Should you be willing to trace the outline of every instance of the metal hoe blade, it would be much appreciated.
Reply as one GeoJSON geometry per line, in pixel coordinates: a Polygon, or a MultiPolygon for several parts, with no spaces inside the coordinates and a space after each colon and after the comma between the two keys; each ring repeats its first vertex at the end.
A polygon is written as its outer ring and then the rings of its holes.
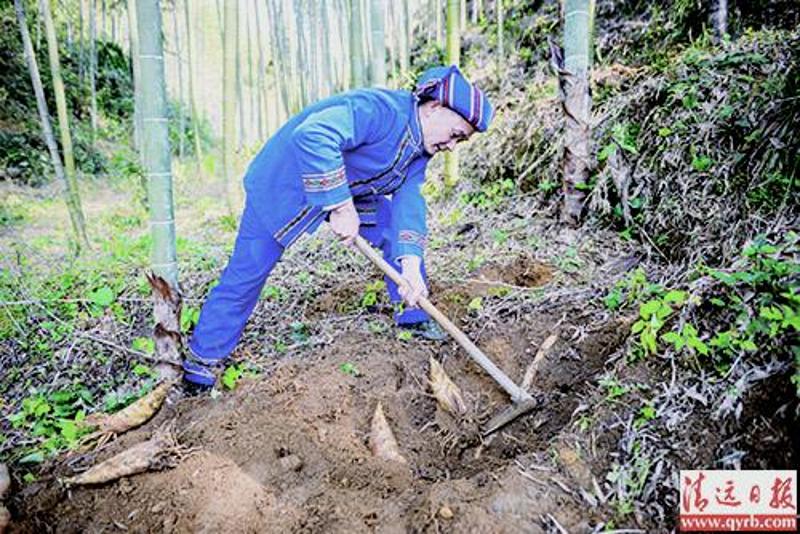
{"type": "Polygon", "coordinates": [[[532,411],[540,404],[537,400],[530,396],[517,401],[515,401],[509,406],[499,413],[492,417],[483,430],[483,435],[486,436],[498,430],[519,417],[532,411]]]}

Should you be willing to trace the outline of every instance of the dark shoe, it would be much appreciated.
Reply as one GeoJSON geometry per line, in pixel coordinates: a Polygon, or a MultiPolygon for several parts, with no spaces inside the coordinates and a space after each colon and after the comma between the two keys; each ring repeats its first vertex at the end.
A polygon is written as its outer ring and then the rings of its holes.
{"type": "Polygon", "coordinates": [[[185,391],[207,391],[212,389],[216,382],[220,366],[219,364],[220,360],[203,360],[189,350],[183,361],[183,383],[190,387],[185,391]]]}
{"type": "Polygon", "coordinates": [[[402,328],[408,331],[415,337],[419,337],[433,341],[444,341],[448,337],[445,331],[433,320],[430,319],[422,322],[400,325],[402,328]]]}
{"type": "Polygon", "coordinates": [[[200,384],[184,380],[183,379],[182,384],[182,388],[184,397],[202,397],[208,394],[213,390],[213,386],[205,384],[200,384]]]}

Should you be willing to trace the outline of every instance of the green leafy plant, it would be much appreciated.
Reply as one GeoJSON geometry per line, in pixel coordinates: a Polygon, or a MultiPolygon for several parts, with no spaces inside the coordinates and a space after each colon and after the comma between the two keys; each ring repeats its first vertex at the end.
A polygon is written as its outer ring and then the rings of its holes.
{"type": "Polygon", "coordinates": [[[195,307],[189,306],[183,306],[181,310],[180,324],[180,328],[182,332],[186,333],[197,324],[200,314],[200,309],[195,307]]]}
{"type": "Polygon", "coordinates": [[[226,367],[226,368],[221,377],[221,381],[225,388],[229,390],[233,390],[236,386],[243,373],[243,367],[238,364],[234,364],[226,367]]]}
{"type": "Polygon", "coordinates": [[[657,351],[658,339],[658,334],[668,318],[672,315],[675,310],[672,306],[681,306],[685,301],[687,296],[684,291],[673,290],[666,293],[661,297],[655,298],[641,304],[639,310],[640,319],[635,322],[632,326],[631,332],[634,334],[639,334],[639,340],[644,350],[645,355],[650,354],[655,354],[657,351]]]}
{"type": "Polygon", "coordinates": [[[657,415],[657,411],[652,402],[645,402],[644,406],[641,406],[637,415],[634,421],[634,428],[639,428],[644,425],[648,422],[654,420],[657,415]]]}
{"type": "Polygon", "coordinates": [[[139,377],[156,377],[157,375],[155,371],[150,367],[140,363],[137,363],[132,369],[133,374],[139,377]]]}
{"type": "Polygon", "coordinates": [[[344,374],[355,377],[359,377],[361,374],[359,370],[356,365],[351,362],[345,362],[339,365],[339,370],[344,374]]]}
{"type": "Polygon", "coordinates": [[[615,401],[622,397],[632,390],[630,386],[621,384],[615,376],[608,376],[603,378],[599,381],[599,385],[605,389],[605,399],[608,401],[615,401]]]}
{"type": "Polygon", "coordinates": [[[361,307],[367,308],[375,306],[379,300],[379,295],[383,294],[386,286],[385,282],[382,280],[377,280],[367,284],[361,299],[361,307]]]}
{"type": "Polygon", "coordinates": [[[410,341],[413,339],[413,335],[409,330],[405,329],[398,331],[396,336],[398,340],[405,341],[410,341]]]}
{"type": "Polygon", "coordinates": [[[37,442],[20,461],[26,460],[22,463],[40,463],[47,456],[59,450],[75,446],[79,438],[89,429],[82,429],[79,424],[85,418],[86,408],[92,404],[93,400],[91,393],[84,386],[74,386],[47,394],[35,393],[23,399],[19,411],[7,418],[13,429],[27,429],[37,442]]]}
{"type": "Polygon", "coordinates": [[[297,321],[290,324],[292,331],[290,337],[294,342],[299,343],[304,343],[308,341],[310,335],[308,326],[302,322],[297,321]]]}
{"type": "Polygon", "coordinates": [[[703,356],[708,355],[709,351],[708,345],[699,338],[697,329],[691,323],[687,323],[682,326],[680,330],[667,332],[661,335],[661,340],[673,346],[676,351],[680,351],[685,347],[689,347],[703,356]]]}
{"type": "Polygon", "coordinates": [[[146,337],[138,337],[133,340],[132,344],[132,348],[137,351],[147,354],[153,354],[155,349],[154,339],[146,337]]]}
{"type": "Polygon", "coordinates": [[[504,178],[481,185],[480,191],[464,193],[460,198],[462,203],[472,205],[481,208],[491,209],[495,208],[507,197],[513,194],[516,189],[516,184],[511,178],[504,178]]]}
{"type": "Polygon", "coordinates": [[[281,288],[277,286],[273,285],[266,285],[263,289],[261,295],[264,299],[279,301],[283,301],[285,297],[285,291],[281,288]]]}
{"type": "Polygon", "coordinates": [[[483,301],[482,297],[474,297],[469,302],[467,307],[470,312],[480,312],[483,308],[483,301]]]}

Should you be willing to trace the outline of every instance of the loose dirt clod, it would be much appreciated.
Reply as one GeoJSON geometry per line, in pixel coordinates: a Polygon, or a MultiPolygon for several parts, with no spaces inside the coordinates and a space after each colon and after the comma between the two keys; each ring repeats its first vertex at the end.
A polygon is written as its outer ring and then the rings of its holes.
{"type": "Polygon", "coordinates": [[[455,516],[451,508],[445,505],[439,509],[439,516],[443,518],[444,519],[451,519],[455,516]]]}
{"type": "Polygon", "coordinates": [[[4,498],[10,486],[10,477],[8,468],[5,463],[0,463],[0,501],[4,498]]]}
{"type": "Polygon", "coordinates": [[[370,440],[371,448],[374,456],[384,459],[403,463],[407,463],[407,461],[400,452],[399,446],[388,424],[382,408],[382,404],[378,402],[373,416],[371,429],[370,440]]]}
{"type": "Polygon", "coordinates": [[[303,460],[297,455],[292,454],[287,456],[283,457],[279,460],[281,465],[285,471],[294,471],[296,472],[301,470],[303,466],[303,460]]]}
{"type": "Polygon", "coordinates": [[[152,438],[144,442],[137,444],[93,467],[81,474],[66,480],[66,484],[75,485],[100,484],[128,476],[144,472],[151,468],[162,455],[175,447],[175,441],[168,432],[157,432],[152,438]]]}
{"type": "Polygon", "coordinates": [[[440,407],[455,416],[462,416],[467,412],[467,408],[462,396],[460,389],[449,377],[440,363],[431,357],[429,361],[430,365],[430,384],[434,395],[440,407]]]}
{"type": "Polygon", "coordinates": [[[3,534],[10,523],[11,515],[7,508],[2,504],[0,504],[0,534],[3,534]]]}
{"type": "Polygon", "coordinates": [[[173,382],[169,381],[162,383],[145,396],[123,409],[113,414],[94,414],[84,419],[84,425],[91,427],[96,427],[96,431],[85,438],[86,442],[106,434],[120,434],[144,424],[157,412],[163,403],[173,382]]]}

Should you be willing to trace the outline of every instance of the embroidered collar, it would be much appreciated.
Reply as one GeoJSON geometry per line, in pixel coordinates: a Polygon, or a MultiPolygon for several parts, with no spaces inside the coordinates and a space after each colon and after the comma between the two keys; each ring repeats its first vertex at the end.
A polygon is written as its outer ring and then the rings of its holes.
{"type": "Polygon", "coordinates": [[[419,98],[415,95],[411,94],[411,116],[409,122],[409,128],[411,135],[411,141],[414,151],[418,153],[424,153],[424,149],[421,124],[419,117],[419,98]]]}

